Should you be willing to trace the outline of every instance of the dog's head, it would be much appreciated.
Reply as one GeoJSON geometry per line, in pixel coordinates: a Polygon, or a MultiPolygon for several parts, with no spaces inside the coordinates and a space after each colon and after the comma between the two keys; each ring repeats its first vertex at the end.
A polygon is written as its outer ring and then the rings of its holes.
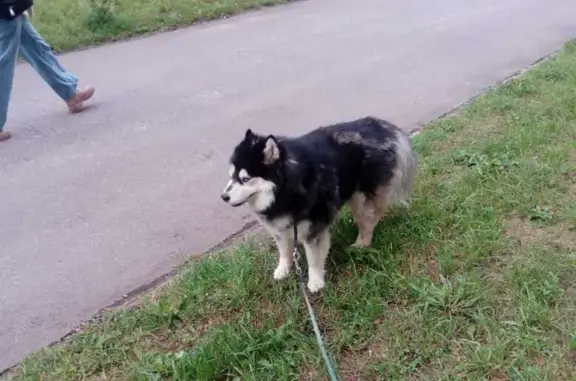
{"type": "Polygon", "coordinates": [[[280,167],[285,155],[282,145],[274,136],[270,135],[265,137],[254,133],[248,129],[243,140],[236,146],[230,160],[230,179],[221,195],[222,199],[230,205],[236,207],[247,203],[255,212],[262,212],[275,202],[275,190],[281,183],[280,167]]]}

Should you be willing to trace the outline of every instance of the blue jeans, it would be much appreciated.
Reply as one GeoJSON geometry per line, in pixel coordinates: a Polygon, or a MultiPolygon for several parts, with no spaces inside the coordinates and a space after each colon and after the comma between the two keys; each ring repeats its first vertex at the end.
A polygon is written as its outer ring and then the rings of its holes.
{"type": "Polygon", "coordinates": [[[66,102],[72,98],[77,91],[78,78],[65,70],[60,64],[50,47],[34,28],[26,16],[22,15],[11,21],[0,19],[0,131],[2,131],[6,122],[10,97],[17,58],[19,53],[40,75],[49,86],[66,102]]]}

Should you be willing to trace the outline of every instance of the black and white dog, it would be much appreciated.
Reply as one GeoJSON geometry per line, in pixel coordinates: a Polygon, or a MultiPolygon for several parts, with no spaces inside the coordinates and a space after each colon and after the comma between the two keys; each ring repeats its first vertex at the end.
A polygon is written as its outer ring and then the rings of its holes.
{"type": "Polygon", "coordinates": [[[304,244],[308,265],[308,287],[311,292],[317,292],[324,287],[325,262],[330,248],[330,228],[343,204],[348,203],[359,230],[355,246],[370,246],[375,227],[388,208],[396,202],[407,204],[417,168],[417,160],[408,135],[392,124],[372,116],[360,119],[318,128],[304,135],[294,138],[257,134],[247,129],[244,139],[236,146],[230,159],[230,179],[221,196],[224,201],[234,207],[246,204],[274,236],[279,252],[279,262],[274,274],[274,279],[279,280],[287,277],[293,265],[293,223],[297,222],[298,240],[304,244]]]}

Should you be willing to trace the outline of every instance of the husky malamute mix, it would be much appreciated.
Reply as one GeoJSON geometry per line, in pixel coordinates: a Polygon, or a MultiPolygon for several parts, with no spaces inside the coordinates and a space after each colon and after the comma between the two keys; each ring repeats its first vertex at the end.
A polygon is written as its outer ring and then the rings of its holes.
{"type": "Polygon", "coordinates": [[[324,287],[325,262],[330,248],[330,227],[344,203],[348,204],[359,230],[355,246],[370,246],[375,227],[388,208],[396,202],[408,203],[417,167],[417,160],[408,135],[392,124],[373,116],[318,128],[304,135],[294,138],[257,134],[247,129],[244,139],[236,146],[230,159],[230,179],[221,196],[224,201],[234,207],[246,204],[274,236],[279,252],[279,263],[274,272],[274,279],[279,280],[288,276],[293,264],[293,223],[297,222],[298,240],[304,245],[308,266],[308,288],[313,294],[324,287]]]}

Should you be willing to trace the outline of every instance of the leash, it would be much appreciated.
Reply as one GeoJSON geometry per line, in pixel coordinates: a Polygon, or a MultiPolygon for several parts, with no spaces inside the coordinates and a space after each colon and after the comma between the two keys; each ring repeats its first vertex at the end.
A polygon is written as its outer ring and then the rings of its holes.
{"type": "Polygon", "coordinates": [[[307,306],[309,314],[320,350],[331,380],[334,381],[338,381],[332,364],[329,357],[324,342],[323,344],[322,336],[317,323],[317,320],[306,290],[306,285],[303,273],[299,263],[300,255],[298,249],[298,236],[296,220],[294,218],[294,243],[293,260],[299,280],[299,284],[303,294],[305,302],[307,306]]]}

